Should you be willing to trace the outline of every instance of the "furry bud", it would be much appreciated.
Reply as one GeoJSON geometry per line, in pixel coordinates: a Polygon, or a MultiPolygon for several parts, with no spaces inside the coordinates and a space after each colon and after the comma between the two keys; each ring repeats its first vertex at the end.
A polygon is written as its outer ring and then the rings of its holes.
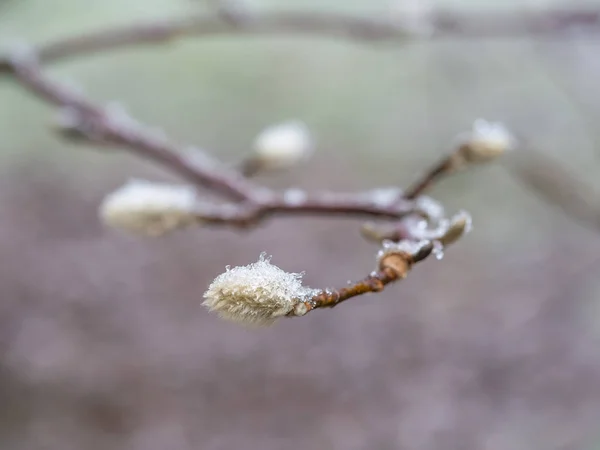
{"type": "Polygon", "coordinates": [[[194,212],[197,199],[195,190],[191,187],[152,182],[141,180],[132,180],[106,197],[100,207],[99,215],[107,225],[134,233],[150,236],[158,236],[175,229],[182,228],[197,221],[194,212]]]}
{"type": "Polygon", "coordinates": [[[308,129],[304,123],[297,121],[291,121],[265,128],[255,139],[253,161],[262,169],[272,170],[285,169],[295,165],[309,157],[313,150],[313,143],[308,129]]]}
{"type": "Polygon", "coordinates": [[[225,319],[252,325],[270,325],[278,318],[286,315],[292,312],[296,306],[321,292],[301,285],[302,274],[294,273],[289,273],[270,263],[270,259],[263,252],[257,262],[244,266],[229,268],[215,279],[204,294],[204,300],[203,305],[225,319]]]}
{"type": "Polygon", "coordinates": [[[474,123],[472,131],[464,137],[464,142],[461,148],[461,154],[466,163],[481,163],[488,162],[515,148],[516,144],[516,139],[502,123],[492,123],[478,118],[474,123]]]}

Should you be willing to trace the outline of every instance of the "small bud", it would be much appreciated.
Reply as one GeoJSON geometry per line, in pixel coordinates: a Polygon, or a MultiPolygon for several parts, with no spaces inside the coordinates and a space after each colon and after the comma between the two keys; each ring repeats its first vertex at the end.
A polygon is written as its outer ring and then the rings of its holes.
{"type": "Polygon", "coordinates": [[[467,163],[484,163],[492,160],[515,148],[516,144],[516,139],[502,123],[492,123],[478,118],[474,123],[472,131],[465,136],[463,144],[461,148],[461,155],[467,163]]]}
{"type": "Polygon", "coordinates": [[[371,241],[380,243],[386,240],[390,240],[397,241],[401,238],[397,224],[367,222],[365,222],[360,228],[360,232],[364,238],[371,241]]]}
{"type": "Polygon", "coordinates": [[[132,180],[106,197],[101,205],[99,213],[103,221],[110,226],[134,233],[150,236],[158,236],[175,229],[182,228],[197,221],[194,212],[197,200],[195,191],[192,187],[150,182],[142,180],[132,180]]]}
{"type": "Polygon", "coordinates": [[[289,168],[308,158],[313,150],[313,143],[308,129],[304,123],[297,121],[291,121],[265,128],[256,138],[254,144],[254,153],[253,158],[255,163],[259,165],[261,169],[268,169],[273,170],[289,168]]]}
{"type": "Polygon", "coordinates": [[[470,214],[465,211],[461,211],[450,219],[442,219],[430,226],[427,221],[423,220],[409,222],[411,234],[415,239],[429,240],[441,243],[444,247],[453,243],[465,234],[471,231],[472,227],[472,220],[470,214]]]}
{"type": "Polygon", "coordinates": [[[403,240],[396,242],[389,240],[382,241],[382,246],[377,255],[377,262],[380,267],[384,264],[385,260],[391,256],[396,255],[402,255],[409,264],[409,265],[426,257],[432,251],[432,243],[428,240],[421,240],[417,241],[407,240],[403,240]]]}
{"type": "MultiPolygon", "coordinates": [[[[215,279],[204,294],[204,300],[203,305],[223,318],[229,320],[252,325],[270,325],[278,318],[296,310],[297,306],[322,292],[302,285],[301,280],[303,274],[289,273],[270,263],[270,259],[263,252],[257,262],[244,266],[229,268],[215,279]]],[[[301,306],[297,311],[300,316],[303,311],[301,306]]]]}
{"type": "Polygon", "coordinates": [[[470,214],[465,211],[462,211],[457,214],[449,221],[447,229],[443,235],[439,238],[439,242],[445,247],[454,243],[464,235],[470,232],[472,228],[472,219],[470,214]]]}

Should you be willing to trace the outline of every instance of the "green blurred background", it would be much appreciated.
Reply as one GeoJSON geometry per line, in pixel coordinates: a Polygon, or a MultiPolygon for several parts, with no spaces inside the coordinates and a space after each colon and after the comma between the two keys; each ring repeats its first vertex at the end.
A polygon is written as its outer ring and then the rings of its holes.
{"type": "MultiPolygon", "coordinates": [[[[227,265],[248,264],[264,250],[286,271],[306,271],[305,281],[313,287],[340,286],[373,270],[376,247],[360,238],[356,219],[275,219],[248,233],[228,229],[190,230],[152,241],[103,229],[95,212],[104,195],[134,176],[162,180],[175,178],[127,154],[64,142],[51,129],[56,113],[3,75],[0,81],[0,448],[10,450],[67,449],[383,449],[595,449],[599,438],[600,400],[599,309],[600,237],[546,204],[515,180],[499,163],[444,180],[431,193],[452,212],[466,208],[473,216],[475,230],[440,261],[426,261],[405,281],[376,296],[362,297],[329,311],[321,311],[262,330],[247,330],[210,316],[200,305],[205,287],[227,265]]],[[[50,72],[104,102],[120,101],[139,120],[160,127],[179,141],[197,145],[228,161],[241,160],[262,127],[293,117],[307,122],[318,143],[318,151],[307,167],[258,179],[270,186],[341,190],[407,185],[451,146],[452,139],[479,117],[505,122],[544,152],[596,186],[599,167],[600,72],[598,36],[572,33],[548,39],[457,39],[405,45],[391,43],[357,44],[334,39],[239,36],[182,40],[154,47],[130,48],[53,64],[50,72]]],[[[202,2],[176,0],[77,1],[73,0],[0,0],[0,44],[6,48],[23,41],[36,43],[97,28],[204,10],[202,2]]],[[[260,8],[298,8],[386,15],[387,1],[262,1],[260,8]]],[[[455,8],[575,7],[580,2],[438,0],[435,5],[455,8]]]]}

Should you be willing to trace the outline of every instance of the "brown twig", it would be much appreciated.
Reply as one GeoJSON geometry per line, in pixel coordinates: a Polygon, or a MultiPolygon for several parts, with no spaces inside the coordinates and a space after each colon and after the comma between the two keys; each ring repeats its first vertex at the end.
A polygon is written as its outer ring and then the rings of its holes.
{"type": "Polygon", "coordinates": [[[439,260],[445,249],[461,238],[470,228],[470,216],[463,213],[456,216],[450,221],[444,219],[434,228],[421,228],[414,219],[414,215],[404,218],[402,235],[396,237],[396,242],[383,239],[383,246],[378,255],[378,269],[362,280],[337,290],[329,289],[322,291],[310,299],[301,303],[290,315],[303,315],[312,309],[333,307],[346,300],[363,294],[379,292],[388,284],[406,277],[414,264],[424,260],[434,253],[439,260]]]}
{"type": "Polygon", "coordinates": [[[381,292],[390,283],[406,278],[413,265],[426,259],[434,250],[434,246],[431,242],[427,242],[419,247],[415,254],[402,251],[392,252],[381,257],[378,270],[373,272],[364,279],[345,287],[336,290],[332,289],[328,289],[323,291],[312,298],[299,304],[296,308],[290,315],[303,315],[314,309],[323,308],[332,308],[347,300],[364,294],[381,292]]]}
{"type": "Polygon", "coordinates": [[[351,298],[369,293],[375,293],[383,291],[387,285],[403,278],[407,275],[409,268],[407,263],[405,272],[397,272],[390,268],[385,268],[371,274],[362,280],[351,285],[337,290],[326,290],[309,301],[304,302],[307,312],[313,309],[324,308],[331,308],[351,298]]]}
{"type": "Polygon", "coordinates": [[[434,165],[421,177],[404,192],[404,199],[413,200],[420,196],[440,179],[454,170],[453,155],[449,155],[434,165]]]}

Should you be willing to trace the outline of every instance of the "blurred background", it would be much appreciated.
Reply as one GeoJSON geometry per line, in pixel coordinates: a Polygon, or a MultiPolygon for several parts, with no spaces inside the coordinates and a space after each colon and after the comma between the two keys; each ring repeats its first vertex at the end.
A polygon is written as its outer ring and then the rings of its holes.
{"type": "MultiPolygon", "coordinates": [[[[474,230],[439,261],[431,259],[416,268],[406,280],[377,295],[357,298],[331,310],[316,311],[301,319],[284,320],[269,329],[249,330],[211,316],[201,305],[203,291],[225,265],[246,265],[265,250],[285,271],[306,271],[305,282],[314,287],[341,286],[372,271],[377,247],[361,239],[357,219],[280,218],[248,232],[225,229],[194,229],[155,240],[129,236],[103,227],[96,215],[102,197],[132,177],[176,180],[158,168],[124,153],[65,142],[51,131],[55,113],[5,75],[0,80],[0,443],[2,450],[117,450],[344,449],[545,450],[600,449],[600,234],[583,227],[520,184],[498,163],[443,180],[431,193],[452,213],[464,208],[473,215],[474,230]]],[[[122,102],[140,121],[161,127],[179,141],[197,144],[227,161],[241,160],[262,127],[291,118],[306,121],[319,145],[310,164],[288,173],[259,177],[267,186],[352,190],[386,186],[407,186],[479,117],[504,122],[581,178],[597,184],[600,161],[599,37],[572,33],[549,39],[449,39],[433,43],[360,45],[333,39],[284,37],[188,39],[154,47],[130,48],[53,64],[50,73],[81,87],[96,100],[122,102]]],[[[96,28],[202,10],[207,5],[181,0],[107,0],[100,2],[69,0],[0,0],[0,43],[5,46],[24,40],[36,43],[96,28]]],[[[260,0],[263,8],[298,7],[386,15],[386,0],[260,0]]],[[[439,7],[515,9],[581,5],[573,0],[559,2],[503,0],[437,0],[439,7]]]]}

